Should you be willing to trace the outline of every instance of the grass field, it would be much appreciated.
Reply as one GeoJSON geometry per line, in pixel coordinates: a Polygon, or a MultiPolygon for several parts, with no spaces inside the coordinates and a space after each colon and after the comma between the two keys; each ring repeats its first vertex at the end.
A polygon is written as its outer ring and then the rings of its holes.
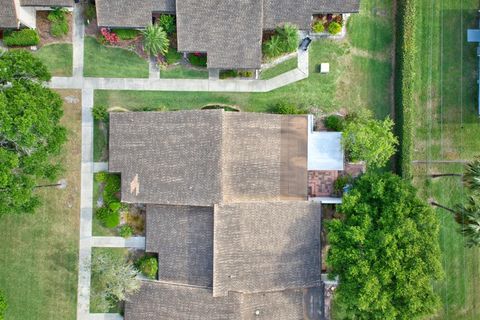
{"type": "Polygon", "coordinates": [[[263,70],[262,71],[260,75],[260,79],[267,80],[275,77],[286,72],[294,69],[297,68],[298,62],[298,58],[294,57],[267,69],[263,70]]]}
{"type": "Polygon", "coordinates": [[[42,319],[57,320],[74,319],[76,314],[77,278],[80,192],[81,118],[81,112],[80,91],[66,90],[61,92],[62,96],[76,97],[79,101],[74,103],[64,103],[65,112],[62,122],[68,129],[68,141],[61,159],[65,169],[64,177],[67,181],[67,188],[62,190],[54,188],[43,188],[39,190],[43,205],[33,215],[17,216],[5,216],[0,219],[0,232],[2,241],[0,243],[0,287],[8,298],[9,306],[5,319],[38,320],[42,319]]]}
{"type": "Polygon", "coordinates": [[[100,162],[108,160],[108,151],[107,153],[108,145],[108,138],[106,133],[108,125],[104,123],[103,124],[98,120],[94,120],[94,138],[95,136],[94,143],[94,162],[100,162]],[[102,124],[104,129],[101,128],[102,124]]]}
{"type": "Polygon", "coordinates": [[[42,61],[47,67],[53,76],[72,76],[73,60],[73,53],[72,44],[66,43],[60,44],[51,44],[40,48],[34,55],[42,61]]]}
{"type": "Polygon", "coordinates": [[[117,78],[122,77],[129,78],[148,78],[149,74],[148,66],[148,62],[139,56],[134,52],[119,48],[106,47],[98,43],[94,37],[85,37],[84,44],[84,77],[110,77],[117,78]]]}
{"type": "Polygon", "coordinates": [[[172,79],[179,79],[183,78],[190,79],[208,79],[209,74],[207,70],[198,70],[185,67],[181,65],[172,66],[165,69],[161,69],[160,74],[161,78],[172,79]]]}
{"type": "MultiPolygon", "coordinates": [[[[477,26],[478,0],[446,0],[440,1],[426,0],[417,2],[417,12],[418,74],[416,83],[417,99],[419,103],[416,114],[415,147],[414,156],[416,160],[469,160],[480,153],[480,125],[477,113],[477,68],[476,45],[466,43],[466,28],[477,26]]],[[[437,210],[441,224],[440,243],[443,255],[442,260],[445,272],[445,279],[434,286],[442,301],[442,306],[434,319],[480,319],[480,249],[466,249],[463,245],[463,239],[457,232],[458,228],[450,214],[442,210],[437,210]]],[[[466,193],[459,178],[439,178],[432,181],[427,176],[432,173],[461,173],[464,167],[460,164],[429,164],[416,164],[414,182],[420,189],[421,195],[428,199],[433,199],[448,206],[452,206],[465,200],[466,193]]]]}

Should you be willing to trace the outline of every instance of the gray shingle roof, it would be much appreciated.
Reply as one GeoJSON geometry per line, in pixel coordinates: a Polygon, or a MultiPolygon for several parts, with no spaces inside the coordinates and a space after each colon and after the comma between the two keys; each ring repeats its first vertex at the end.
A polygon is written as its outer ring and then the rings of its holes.
{"type": "Polygon", "coordinates": [[[122,173],[122,200],[128,202],[181,205],[208,206],[221,202],[265,200],[294,199],[301,200],[307,198],[307,123],[306,116],[286,116],[266,114],[225,112],[221,110],[198,110],[194,111],[130,113],[112,113],[110,119],[110,171],[122,173]],[[138,182],[139,189],[132,188],[132,183],[138,182]]]}
{"type": "Polygon", "coordinates": [[[152,4],[152,0],[96,0],[97,22],[99,26],[135,28],[148,26],[147,25],[152,22],[152,13],[153,9],[152,4]]]}
{"type": "Polygon", "coordinates": [[[249,293],[311,287],[320,285],[320,240],[321,204],[305,201],[286,201],[282,202],[264,202],[221,204],[215,206],[214,215],[214,261],[213,296],[225,296],[230,291],[249,293]]]}
{"type": "Polygon", "coordinates": [[[221,180],[222,112],[203,110],[201,111],[154,112],[141,112],[111,113],[110,118],[110,139],[109,171],[122,173],[122,201],[126,202],[183,205],[210,206],[222,200],[221,180]],[[131,188],[134,181],[138,182],[138,189],[131,188]]]}
{"type": "Polygon", "coordinates": [[[308,301],[304,301],[304,295],[303,290],[290,290],[279,292],[273,292],[257,294],[246,294],[231,293],[225,297],[213,297],[211,289],[188,286],[179,286],[166,283],[149,281],[144,282],[139,292],[130,297],[125,306],[125,320],[151,320],[164,319],[187,320],[239,320],[296,320],[303,319],[303,310],[308,301]]]}
{"type": "Polygon", "coordinates": [[[30,6],[49,7],[73,7],[75,1],[71,0],[20,0],[21,5],[24,6],[30,6]]]}
{"type": "Polygon", "coordinates": [[[177,5],[177,38],[179,51],[202,52],[207,52],[207,65],[211,68],[259,68],[261,63],[262,15],[262,2],[257,0],[212,0],[208,1],[186,0],[178,0],[177,5]]]}
{"type": "Polygon", "coordinates": [[[207,287],[212,287],[213,275],[213,207],[205,207],[169,206],[157,205],[148,205],[146,223],[146,251],[158,253],[158,260],[159,266],[158,279],[163,281],[207,287]]]}
{"type": "Polygon", "coordinates": [[[15,5],[13,0],[0,0],[0,5],[2,8],[2,10],[0,10],[0,27],[3,28],[15,28],[18,26],[18,22],[16,12],[15,5]]]}
{"type": "Polygon", "coordinates": [[[360,7],[360,0],[316,0],[312,2],[313,4],[313,12],[316,13],[354,13],[359,11],[360,7]]]}

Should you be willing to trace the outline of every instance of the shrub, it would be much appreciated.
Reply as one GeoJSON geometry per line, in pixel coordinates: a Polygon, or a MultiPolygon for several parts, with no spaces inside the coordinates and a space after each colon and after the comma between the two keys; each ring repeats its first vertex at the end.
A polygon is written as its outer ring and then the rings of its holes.
{"type": "Polygon", "coordinates": [[[52,10],[49,13],[47,17],[47,19],[51,22],[58,22],[65,21],[68,10],[64,8],[57,7],[52,10]]]}
{"type": "Polygon", "coordinates": [[[274,35],[267,41],[263,44],[263,52],[267,58],[273,58],[278,56],[282,54],[282,46],[280,37],[278,35],[274,35]]]}
{"type": "Polygon", "coordinates": [[[158,20],[158,23],[163,29],[167,34],[171,34],[175,32],[176,30],[175,17],[172,15],[161,15],[158,20]]]}
{"type": "Polygon", "coordinates": [[[5,318],[5,313],[8,307],[8,304],[6,299],[2,292],[0,290],[0,320],[4,320],[5,318]]]}
{"type": "Polygon", "coordinates": [[[165,31],[159,24],[153,24],[155,25],[150,25],[146,27],[146,29],[142,31],[143,39],[144,50],[149,54],[153,56],[157,56],[159,54],[167,54],[169,45],[169,40],[165,31]]]}
{"type": "Polygon", "coordinates": [[[329,33],[333,35],[339,34],[342,30],[342,25],[339,23],[334,21],[329,24],[328,29],[329,33]]]}
{"type": "Polygon", "coordinates": [[[120,212],[118,211],[111,211],[107,209],[107,213],[101,220],[102,224],[106,227],[109,228],[113,228],[117,227],[120,223],[120,212]]]}
{"type": "Polygon", "coordinates": [[[340,132],[343,131],[344,127],[344,122],[343,118],[337,115],[329,115],[331,116],[327,116],[324,121],[325,126],[328,130],[340,132]]]}
{"type": "Polygon", "coordinates": [[[279,102],[272,108],[272,112],[278,114],[287,114],[291,115],[302,114],[306,114],[308,113],[306,109],[298,107],[296,105],[284,102],[279,102]]]}
{"type": "Polygon", "coordinates": [[[119,176],[114,174],[108,174],[106,180],[105,179],[105,184],[103,192],[103,197],[104,201],[107,205],[111,203],[119,200],[116,195],[120,190],[121,188],[121,181],[119,176]]]}
{"type": "Polygon", "coordinates": [[[397,60],[395,77],[396,91],[395,99],[396,119],[396,132],[399,137],[400,143],[400,148],[397,160],[397,169],[398,173],[409,180],[413,175],[412,160],[413,162],[413,113],[415,109],[415,94],[414,90],[416,75],[415,63],[416,57],[416,13],[415,1],[411,0],[399,1],[398,10],[397,37],[396,36],[397,47],[396,54],[397,60]]]}
{"type": "Polygon", "coordinates": [[[16,31],[4,31],[4,37],[3,41],[6,46],[33,46],[38,44],[40,40],[39,36],[36,30],[30,29],[24,29],[16,31]]]}
{"type": "Polygon", "coordinates": [[[87,4],[85,7],[85,9],[84,14],[86,18],[89,22],[94,19],[96,18],[96,9],[95,5],[91,3],[87,3],[87,4]]]}
{"type": "Polygon", "coordinates": [[[221,70],[219,75],[220,79],[234,78],[238,76],[238,71],[236,70],[221,70]]]}
{"type": "Polygon", "coordinates": [[[112,32],[116,34],[121,40],[128,40],[135,39],[140,33],[141,32],[135,29],[113,29],[112,32]]]}
{"type": "Polygon", "coordinates": [[[294,52],[297,48],[299,43],[298,28],[295,26],[291,24],[288,23],[283,26],[283,28],[277,28],[276,32],[280,37],[282,45],[282,51],[285,53],[294,52]]]}
{"type": "Polygon", "coordinates": [[[188,59],[192,65],[200,67],[206,67],[207,65],[207,58],[206,54],[198,53],[192,53],[188,54],[188,59]]]}
{"type": "Polygon", "coordinates": [[[111,45],[114,45],[118,43],[119,39],[119,38],[114,32],[110,32],[107,28],[101,28],[101,35],[102,35],[104,40],[103,43],[107,42],[111,45]]]}
{"type": "Polygon", "coordinates": [[[92,113],[93,117],[95,120],[104,121],[108,120],[108,116],[109,116],[107,109],[107,107],[103,105],[95,105],[92,109],[92,113]]]}
{"type": "Polygon", "coordinates": [[[156,258],[154,257],[145,256],[136,261],[136,266],[143,275],[151,279],[155,279],[158,271],[158,262],[156,258]]]}
{"type": "Polygon", "coordinates": [[[65,20],[63,21],[53,22],[50,27],[50,31],[51,35],[58,38],[68,34],[69,28],[68,22],[65,20]]]}
{"type": "Polygon", "coordinates": [[[337,195],[342,195],[344,187],[351,183],[352,181],[352,180],[351,176],[347,175],[345,175],[337,178],[337,180],[335,180],[333,187],[334,193],[337,195]]]}
{"type": "Polygon", "coordinates": [[[253,76],[253,72],[251,71],[239,71],[238,74],[240,77],[244,77],[249,78],[253,76]]]}
{"type": "Polygon", "coordinates": [[[314,33],[323,33],[325,30],[325,28],[322,21],[318,20],[319,21],[316,21],[313,25],[312,29],[314,33]]]}
{"type": "Polygon", "coordinates": [[[119,232],[119,235],[124,238],[130,238],[133,234],[134,231],[132,226],[128,225],[122,225],[119,232]]]}
{"type": "Polygon", "coordinates": [[[178,52],[175,48],[170,47],[165,55],[165,59],[167,64],[173,64],[181,60],[182,58],[182,54],[178,52]]]}
{"type": "Polygon", "coordinates": [[[106,181],[108,176],[108,173],[104,171],[99,172],[95,173],[94,178],[96,182],[102,183],[106,181]]]}

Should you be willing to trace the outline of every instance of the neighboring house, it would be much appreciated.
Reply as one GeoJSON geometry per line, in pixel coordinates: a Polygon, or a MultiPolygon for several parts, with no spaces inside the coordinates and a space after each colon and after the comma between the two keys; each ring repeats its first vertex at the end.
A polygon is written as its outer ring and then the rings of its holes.
{"type": "Polygon", "coordinates": [[[176,14],[178,52],[201,52],[207,54],[207,67],[215,69],[260,69],[262,54],[262,34],[264,30],[269,30],[288,22],[297,25],[300,29],[309,30],[311,26],[312,16],[318,14],[358,12],[360,0],[226,0],[222,1],[214,0],[205,1],[191,0],[96,0],[98,27],[139,28],[143,28],[152,23],[152,15],[160,13],[176,14]]]}
{"type": "MultiPolygon", "coordinates": [[[[182,319],[273,319],[277,320],[308,319],[321,319],[322,307],[321,284],[321,203],[308,200],[307,189],[309,156],[318,152],[309,153],[310,125],[309,117],[250,113],[226,112],[222,110],[198,110],[200,111],[110,113],[110,150],[109,171],[121,174],[121,197],[124,202],[146,204],[146,252],[158,253],[158,281],[144,281],[140,290],[125,303],[125,320],[182,319]]],[[[332,151],[337,160],[326,160],[326,164],[343,163],[343,154],[339,141],[336,148],[332,151]]]]}
{"type": "Polygon", "coordinates": [[[0,6],[3,8],[0,11],[0,29],[15,29],[23,27],[36,28],[36,10],[48,10],[53,7],[73,7],[73,0],[0,0],[0,6]]]}

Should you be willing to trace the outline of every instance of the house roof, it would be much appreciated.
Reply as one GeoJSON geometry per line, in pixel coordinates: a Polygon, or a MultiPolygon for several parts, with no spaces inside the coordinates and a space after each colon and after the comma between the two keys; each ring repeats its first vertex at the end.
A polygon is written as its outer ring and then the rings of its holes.
{"type": "Polygon", "coordinates": [[[146,220],[146,251],[158,253],[158,279],[163,281],[207,287],[212,287],[213,277],[213,207],[200,207],[153,205],[148,205],[146,220]]]}
{"type": "Polygon", "coordinates": [[[176,5],[177,25],[177,39],[179,51],[202,52],[207,52],[207,67],[212,68],[259,68],[261,63],[262,17],[262,2],[257,0],[213,0],[207,1],[187,0],[179,0],[176,5]]]}
{"type": "Polygon", "coordinates": [[[0,5],[2,8],[2,10],[0,10],[0,27],[3,28],[14,28],[18,27],[18,23],[16,10],[14,0],[0,0],[0,5]]]}
{"type": "Polygon", "coordinates": [[[112,113],[110,117],[110,150],[109,171],[122,173],[122,201],[128,202],[196,206],[211,206],[216,203],[224,202],[292,199],[307,199],[307,116],[286,116],[266,114],[226,112],[222,110],[197,110],[192,111],[130,113],[112,113]]]}
{"type": "Polygon", "coordinates": [[[159,282],[148,281],[144,282],[139,292],[130,297],[125,306],[125,319],[134,320],[174,319],[181,320],[228,320],[232,319],[255,320],[294,320],[303,319],[304,306],[308,304],[304,299],[303,290],[290,290],[279,292],[273,292],[257,294],[246,294],[231,293],[227,296],[213,298],[211,289],[189,286],[182,286],[159,282]]]}
{"type": "Polygon", "coordinates": [[[152,0],[96,0],[97,20],[98,26],[100,26],[134,28],[141,27],[145,27],[152,22],[152,13],[153,9],[152,4],[152,0]]]}
{"type": "Polygon", "coordinates": [[[21,5],[24,6],[30,6],[49,7],[71,7],[75,4],[73,0],[20,0],[21,5]]]}
{"type": "Polygon", "coordinates": [[[293,288],[305,288],[320,285],[321,268],[320,263],[320,242],[321,204],[305,201],[284,201],[280,202],[262,202],[223,204],[216,205],[214,212],[214,233],[213,296],[225,296],[230,291],[249,293],[283,290],[293,288]]]}
{"type": "Polygon", "coordinates": [[[314,13],[352,13],[359,12],[360,8],[360,0],[316,0],[312,1],[313,6],[312,7],[314,13]]]}

